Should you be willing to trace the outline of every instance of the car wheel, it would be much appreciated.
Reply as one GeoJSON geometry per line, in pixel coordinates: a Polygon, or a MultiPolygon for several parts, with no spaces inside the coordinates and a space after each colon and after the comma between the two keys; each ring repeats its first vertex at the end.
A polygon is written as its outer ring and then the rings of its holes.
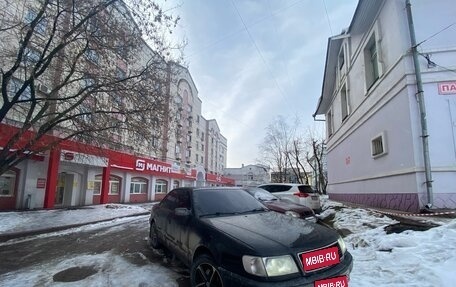
{"type": "Polygon", "coordinates": [[[191,267],[191,286],[199,286],[203,287],[207,286],[214,287],[222,287],[224,286],[222,278],[216,265],[211,257],[207,255],[200,255],[194,262],[191,267]]]}
{"type": "Polygon", "coordinates": [[[161,245],[158,238],[157,228],[155,223],[153,220],[150,225],[149,242],[150,246],[156,249],[161,248],[161,245]]]}

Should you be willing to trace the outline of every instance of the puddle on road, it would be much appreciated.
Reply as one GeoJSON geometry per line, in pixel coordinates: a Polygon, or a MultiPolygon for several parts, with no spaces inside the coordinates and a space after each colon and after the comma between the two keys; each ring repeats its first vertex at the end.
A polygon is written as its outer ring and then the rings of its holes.
{"type": "Polygon", "coordinates": [[[92,266],[84,266],[82,267],[74,267],[66,269],[57,273],[53,276],[53,281],[56,282],[74,282],[82,280],[88,277],[97,273],[96,267],[92,266]]]}
{"type": "Polygon", "coordinates": [[[407,230],[420,231],[425,231],[437,226],[437,225],[428,224],[426,225],[419,225],[403,223],[399,223],[390,225],[385,227],[384,229],[387,234],[396,233],[401,233],[407,230]]]}

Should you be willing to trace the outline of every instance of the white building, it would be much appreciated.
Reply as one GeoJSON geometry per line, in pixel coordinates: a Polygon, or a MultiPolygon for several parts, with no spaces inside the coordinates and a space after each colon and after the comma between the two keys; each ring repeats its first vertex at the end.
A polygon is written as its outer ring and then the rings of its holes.
{"type": "Polygon", "coordinates": [[[425,207],[444,208],[456,208],[456,36],[455,16],[456,8],[452,0],[433,1],[427,0],[412,1],[400,0],[376,1],[360,0],[348,29],[340,34],[329,38],[322,92],[314,117],[325,116],[327,129],[328,192],[331,198],[385,208],[417,212],[425,207]],[[425,117],[420,112],[418,82],[420,75],[422,79],[425,117]],[[414,66],[411,40],[414,33],[416,37],[418,65],[421,72],[414,66]],[[426,151],[426,139],[429,148],[428,157],[426,151]],[[412,13],[408,18],[408,7],[412,13]]]}
{"type": "Polygon", "coordinates": [[[235,180],[235,186],[257,186],[262,184],[269,183],[271,178],[270,173],[270,168],[266,166],[257,164],[247,165],[242,164],[241,168],[225,168],[224,175],[235,180]]]}

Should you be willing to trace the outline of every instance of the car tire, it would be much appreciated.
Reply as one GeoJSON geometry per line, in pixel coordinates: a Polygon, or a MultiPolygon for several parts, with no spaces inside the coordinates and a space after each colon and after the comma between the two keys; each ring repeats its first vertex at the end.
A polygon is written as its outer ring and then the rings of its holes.
{"type": "Polygon", "coordinates": [[[161,245],[158,238],[157,228],[155,223],[153,220],[150,224],[149,240],[149,244],[152,248],[157,249],[161,248],[161,245]]]}
{"type": "Polygon", "coordinates": [[[220,273],[217,265],[214,261],[210,255],[203,254],[196,259],[193,263],[191,267],[191,272],[190,276],[191,282],[191,286],[203,286],[220,287],[224,286],[223,280],[220,273]]]}

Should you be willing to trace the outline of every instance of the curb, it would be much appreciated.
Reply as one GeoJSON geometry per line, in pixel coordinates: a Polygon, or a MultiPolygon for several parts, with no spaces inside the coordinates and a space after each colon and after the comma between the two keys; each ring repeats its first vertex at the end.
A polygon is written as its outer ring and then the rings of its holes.
{"type": "Polygon", "coordinates": [[[446,215],[456,215],[456,211],[443,212],[439,212],[421,213],[417,214],[405,213],[397,213],[389,212],[378,210],[376,209],[379,213],[396,216],[419,217],[439,216],[446,215]]]}
{"type": "Polygon", "coordinates": [[[80,227],[86,225],[93,224],[110,221],[117,219],[147,215],[151,213],[147,211],[145,212],[137,213],[128,215],[115,217],[106,219],[99,220],[87,222],[68,225],[59,226],[46,228],[44,229],[40,229],[25,231],[14,232],[10,233],[0,234],[0,243],[6,242],[12,239],[31,236],[38,235],[60,231],[68,229],[80,227]]]}

